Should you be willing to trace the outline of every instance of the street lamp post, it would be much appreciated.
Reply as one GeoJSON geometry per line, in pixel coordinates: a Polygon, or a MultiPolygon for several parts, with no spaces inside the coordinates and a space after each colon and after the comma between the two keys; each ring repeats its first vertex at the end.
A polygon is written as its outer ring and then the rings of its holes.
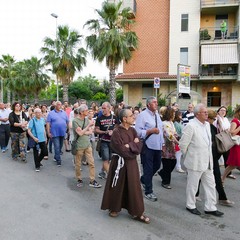
{"type": "MultiPolygon", "coordinates": [[[[56,19],[56,29],[55,38],[57,41],[57,25],[58,27],[57,22],[58,15],[54,13],[53,13],[50,15],[56,19]]],[[[57,79],[57,101],[59,101],[59,89],[58,78],[56,75],[57,79]]]]}

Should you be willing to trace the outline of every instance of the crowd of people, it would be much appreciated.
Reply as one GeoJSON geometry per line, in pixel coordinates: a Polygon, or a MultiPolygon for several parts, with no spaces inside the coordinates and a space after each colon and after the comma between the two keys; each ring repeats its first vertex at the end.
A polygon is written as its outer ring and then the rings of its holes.
{"type": "Polygon", "coordinates": [[[48,155],[54,151],[53,158],[58,168],[62,166],[63,145],[66,152],[70,152],[73,145],[76,150],[72,157],[75,170],[76,184],[80,189],[83,185],[81,170],[81,164],[88,165],[89,171],[89,186],[95,188],[103,187],[96,180],[95,160],[96,148],[102,161],[102,166],[98,174],[98,178],[106,180],[101,207],[102,210],[108,210],[111,217],[117,217],[123,207],[134,219],[146,223],[150,223],[150,218],[145,215],[143,197],[153,202],[159,200],[153,190],[153,176],[159,174],[161,181],[161,186],[168,190],[172,189],[171,182],[171,175],[175,168],[179,174],[187,174],[186,193],[186,208],[191,214],[202,215],[196,207],[196,201],[200,200],[199,191],[201,185],[205,195],[204,212],[219,217],[224,214],[217,210],[216,190],[218,194],[218,203],[225,206],[233,206],[234,202],[228,199],[223,185],[226,178],[236,179],[231,170],[240,167],[240,145],[235,145],[228,151],[223,153],[219,152],[216,144],[215,135],[226,130],[233,136],[240,135],[240,107],[236,108],[234,117],[230,123],[226,116],[227,108],[223,105],[216,111],[208,109],[202,104],[194,105],[190,102],[186,111],[180,111],[177,103],[162,107],[158,110],[158,102],[154,96],[149,96],[146,101],[145,109],[125,105],[123,102],[113,107],[108,101],[99,106],[94,101],[89,107],[85,100],[79,100],[71,106],[68,102],[52,101],[51,106],[37,104],[33,105],[27,105],[16,102],[11,105],[0,102],[0,146],[3,154],[8,150],[9,140],[11,140],[11,155],[13,160],[27,162],[26,155],[32,147],[35,171],[40,172],[43,159],[48,159],[48,155]],[[222,176],[220,171],[219,160],[223,155],[225,166],[225,170],[222,176]]]}

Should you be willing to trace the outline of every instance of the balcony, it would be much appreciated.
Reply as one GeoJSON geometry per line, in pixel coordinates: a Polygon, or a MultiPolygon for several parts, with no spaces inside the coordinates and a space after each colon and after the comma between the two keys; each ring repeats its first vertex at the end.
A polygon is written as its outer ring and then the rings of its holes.
{"type": "Polygon", "coordinates": [[[122,1],[122,4],[121,9],[126,8],[130,8],[131,10],[131,14],[129,18],[130,19],[134,19],[136,16],[136,11],[137,5],[136,0],[112,0],[108,0],[109,3],[114,3],[116,4],[120,2],[121,1],[122,1]]]}
{"type": "Polygon", "coordinates": [[[200,4],[201,10],[202,13],[209,14],[213,13],[218,14],[223,14],[234,12],[236,12],[239,6],[239,0],[201,0],[200,4]]]}
{"type": "Polygon", "coordinates": [[[219,64],[221,65],[201,65],[199,68],[199,79],[202,80],[235,80],[237,79],[238,65],[234,64],[223,65],[219,64]]]}
{"type": "Polygon", "coordinates": [[[134,19],[136,16],[136,11],[137,5],[136,0],[124,0],[123,3],[123,8],[129,7],[131,10],[131,14],[130,19],[134,19]]]}
{"type": "Polygon", "coordinates": [[[237,26],[233,27],[229,26],[226,31],[222,38],[220,27],[209,27],[201,28],[199,34],[200,40],[200,44],[222,43],[237,42],[239,35],[239,27],[237,26]]]}

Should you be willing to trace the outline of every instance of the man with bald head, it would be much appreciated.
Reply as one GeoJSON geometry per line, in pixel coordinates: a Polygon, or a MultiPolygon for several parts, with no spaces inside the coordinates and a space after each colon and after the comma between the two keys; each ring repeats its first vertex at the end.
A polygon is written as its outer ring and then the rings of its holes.
{"type": "Polygon", "coordinates": [[[7,149],[8,144],[10,135],[9,115],[11,111],[12,110],[6,109],[5,110],[5,106],[3,102],[0,102],[0,141],[1,151],[4,153],[7,149]]]}
{"type": "Polygon", "coordinates": [[[51,111],[48,115],[47,120],[47,133],[49,137],[52,141],[54,145],[54,158],[56,161],[58,166],[60,167],[61,165],[61,152],[63,144],[64,136],[65,136],[69,121],[68,117],[65,111],[62,110],[62,104],[59,100],[56,103],[55,109],[51,111]]]}

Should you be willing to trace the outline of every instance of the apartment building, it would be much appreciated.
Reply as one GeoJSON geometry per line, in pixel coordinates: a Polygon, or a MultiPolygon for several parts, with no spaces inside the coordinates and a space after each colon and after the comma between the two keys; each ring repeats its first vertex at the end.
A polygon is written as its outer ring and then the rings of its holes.
{"type": "MultiPolygon", "coordinates": [[[[240,101],[240,81],[239,58],[239,1],[235,0],[186,0],[182,1],[176,0],[123,0],[123,7],[129,7],[134,11],[132,16],[136,22],[133,30],[136,32],[139,38],[139,48],[133,51],[133,56],[128,64],[123,63],[123,72],[117,76],[117,82],[122,85],[124,92],[124,101],[128,104],[134,106],[141,102],[145,105],[145,100],[147,96],[156,94],[156,89],[153,88],[153,81],[156,76],[161,80],[159,92],[162,96],[166,96],[169,102],[182,101],[177,96],[177,64],[191,65],[191,99],[185,101],[201,102],[212,108],[216,108],[222,105],[231,106],[235,107],[240,101]],[[221,24],[225,21],[225,31],[221,24]]],[[[118,0],[110,0],[110,2],[118,2],[118,0]]]]}

